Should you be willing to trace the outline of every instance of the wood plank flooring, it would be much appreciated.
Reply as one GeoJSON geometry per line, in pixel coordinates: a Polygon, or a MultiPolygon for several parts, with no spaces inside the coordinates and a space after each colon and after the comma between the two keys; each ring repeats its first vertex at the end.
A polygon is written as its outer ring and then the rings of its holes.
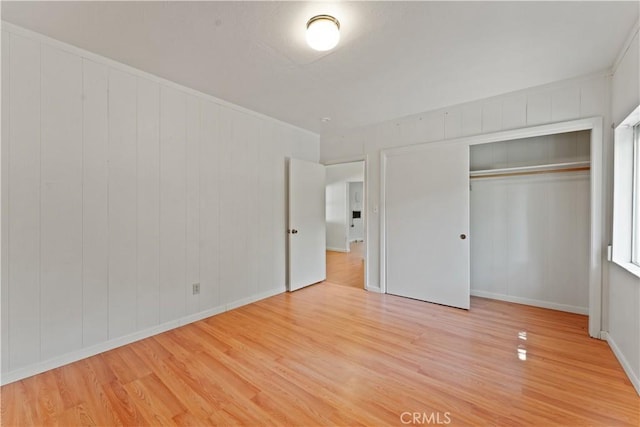
{"type": "Polygon", "coordinates": [[[472,297],[472,310],[467,311],[325,283],[290,293],[282,294],[2,387],[2,426],[57,425],[236,425],[370,426],[401,425],[417,412],[417,420],[450,421],[452,425],[640,425],[640,400],[606,343],[587,337],[587,318],[583,316],[472,297]]]}
{"type": "Polygon", "coordinates": [[[350,245],[350,252],[326,251],[326,256],[327,282],[364,289],[364,242],[352,242],[350,245]]]}

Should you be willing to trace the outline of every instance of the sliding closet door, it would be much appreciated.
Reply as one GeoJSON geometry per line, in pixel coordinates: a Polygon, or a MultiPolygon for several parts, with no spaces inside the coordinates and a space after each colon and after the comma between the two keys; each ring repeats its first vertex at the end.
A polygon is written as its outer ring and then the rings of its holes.
{"type": "Polygon", "coordinates": [[[388,153],[386,157],[385,194],[386,281],[388,293],[465,309],[470,307],[470,264],[468,232],[469,228],[469,165],[468,146],[459,144],[427,146],[388,153]]]}

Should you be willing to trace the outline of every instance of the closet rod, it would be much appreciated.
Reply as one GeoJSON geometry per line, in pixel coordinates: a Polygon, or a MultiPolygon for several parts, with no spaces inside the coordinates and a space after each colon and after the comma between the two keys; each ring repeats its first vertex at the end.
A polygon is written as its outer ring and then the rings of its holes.
{"type": "Polygon", "coordinates": [[[539,174],[554,173],[569,172],[586,171],[590,170],[590,166],[583,166],[585,167],[564,168],[560,169],[538,170],[531,171],[511,172],[505,172],[492,174],[480,175],[471,175],[470,179],[490,178],[501,177],[518,176],[539,174]]]}

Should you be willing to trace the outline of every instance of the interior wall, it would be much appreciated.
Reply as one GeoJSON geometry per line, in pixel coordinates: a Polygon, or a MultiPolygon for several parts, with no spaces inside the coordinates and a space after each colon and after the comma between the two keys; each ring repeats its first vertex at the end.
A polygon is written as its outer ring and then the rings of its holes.
{"type": "MultiPolygon", "coordinates": [[[[329,163],[364,155],[367,159],[366,205],[368,220],[366,242],[367,246],[369,289],[379,291],[380,275],[380,219],[379,215],[380,191],[380,151],[387,148],[432,142],[562,121],[599,116],[604,117],[604,129],[610,128],[609,95],[609,76],[605,73],[550,84],[434,111],[427,112],[334,134],[323,135],[321,139],[321,162],[329,163]]],[[[612,149],[610,132],[604,135],[604,180],[607,191],[611,167],[612,149]]],[[[602,224],[605,240],[610,238],[610,225],[602,224]]],[[[605,281],[603,299],[607,301],[608,289],[605,281]]]]}
{"type": "Polygon", "coordinates": [[[343,252],[349,252],[349,247],[350,219],[351,215],[349,208],[349,183],[353,181],[364,181],[364,162],[360,161],[358,162],[353,162],[334,164],[326,166],[327,227],[326,231],[327,243],[327,249],[343,252]]]}
{"type": "Polygon", "coordinates": [[[470,147],[470,167],[472,171],[533,166],[548,164],[556,164],[576,162],[590,162],[590,131],[579,131],[514,140],[474,145],[470,147]]]}
{"type": "Polygon", "coordinates": [[[317,162],[319,156],[318,136],[98,56],[12,26],[2,36],[2,382],[10,381],[285,290],[285,158],[289,156],[317,162]],[[194,283],[200,283],[199,295],[191,291],[194,283]]]}
{"type": "Polygon", "coordinates": [[[348,205],[349,201],[348,197],[348,184],[345,182],[336,182],[326,186],[326,249],[334,251],[345,252],[349,251],[347,231],[349,226],[348,209],[348,205]]]}
{"type": "Polygon", "coordinates": [[[584,314],[588,314],[589,295],[590,181],[588,172],[549,174],[479,179],[472,180],[470,196],[471,295],[493,298],[584,314]]]}
{"type": "Polygon", "coordinates": [[[348,212],[349,220],[349,242],[358,241],[364,241],[364,222],[363,197],[363,182],[349,182],[349,208],[348,212]],[[361,211],[361,218],[353,218],[353,211],[361,211]]]}
{"type": "MultiPolygon", "coordinates": [[[[611,345],[631,379],[640,395],[640,279],[614,263],[609,263],[609,282],[610,286],[608,338],[611,345]]],[[[612,81],[612,117],[615,124],[619,123],[640,104],[640,44],[637,28],[628,46],[622,54],[621,59],[613,74],[612,81]]]]}

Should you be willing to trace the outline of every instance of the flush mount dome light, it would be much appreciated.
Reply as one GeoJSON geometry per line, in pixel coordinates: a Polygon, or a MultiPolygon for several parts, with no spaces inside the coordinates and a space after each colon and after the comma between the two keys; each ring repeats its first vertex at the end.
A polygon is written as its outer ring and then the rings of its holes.
{"type": "Polygon", "coordinates": [[[335,47],[339,41],[340,37],[340,33],[339,31],[340,25],[338,20],[332,16],[328,15],[318,15],[311,18],[307,23],[306,40],[310,47],[319,51],[326,51],[335,47]]]}

